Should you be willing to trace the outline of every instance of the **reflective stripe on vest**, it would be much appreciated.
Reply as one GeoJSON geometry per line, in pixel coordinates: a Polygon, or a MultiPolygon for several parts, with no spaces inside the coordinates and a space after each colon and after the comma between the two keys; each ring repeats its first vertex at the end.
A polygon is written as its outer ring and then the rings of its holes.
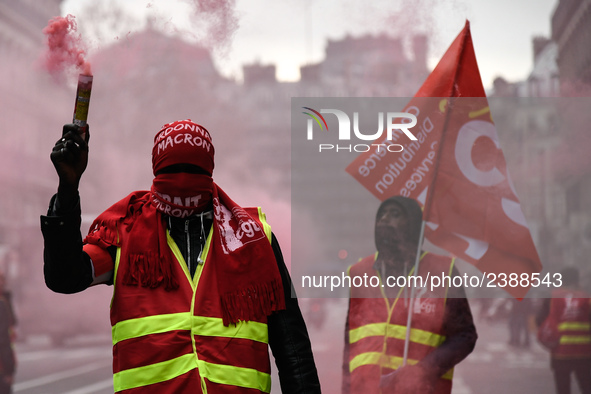
{"type": "Polygon", "coordinates": [[[589,335],[583,335],[579,336],[575,335],[563,335],[560,337],[559,344],[570,345],[591,344],[591,336],[589,335]]]}
{"type": "Polygon", "coordinates": [[[237,367],[226,365],[215,364],[199,361],[199,370],[204,375],[212,382],[222,384],[256,389],[269,394],[271,390],[271,375],[254,369],[237,367]]]}
{"type": "Polygon", "coordinates": [[[114,390],[115,392],[149,385],[172,379],[188,372],[197,367],[195,354],[187,354],[170,360],[141,367],[125,370],[114,374],[113,378],[114,390]]]}
{"type": "MultiPolygon", "coordinates": [[[[374,365],[395,370],[401,367],[403,363],[403,357],[392,356],[377,352],[366,352],[368,353],[363,353],[356,356],[350,361],[350,372],[353,372],[356,368],[367,365],[374,365]]],[[[443,375],[442,374],[441,378],[449,380],[453,379],[453,368],[443,375]]],[[[411,359],[407,359],[407,363],[410,365],[414,365],[418,363],[418,360],[411,359]]]]}
{"type": "Polygon", "coordinates": [[[563,345],[576,345],[591,344],[591,324],[583,322],[563,322],[558,325],[558,331],[569,331],[569,334],[564,334],[560,336],[559,343],[563,345]],[[577,330],[581,333],[576,333],[577,330]]]}
{"type": "Polygon", "coordinates": [[[561,331],[574,331],[578,330],[583,331],[587,331],[591,330],[591,323],[579,322],[563,322],[558,325],[558,330],[561,331]]]}
{"type": "Polygon", "coordinates": [[[272,243],[272,235],[271,226],[267,223],[266,219],[266,215],[262,212],[262,210],[259,206],[257,209],[260,223],[263,225],[263,230],[267,237],[270,243],[271,241],[272,243]]]}
{"type": "Polygon", "coordinates": [[[113,378],[115,392],[144,386],[157,383],[175,378],[184,374],[195,368],[199,369],[201,375],[206,376],[209,381],[216,383],[256,389],[266,393],[271,392],[271,379],[270,375],[253,369],[208,363],[197,359],[194,354],[188,354],[163,362],[123,371],[116,373],[113,378]]]}
{"type": "MultiPolygon", "coordinates": [[[[349,342],[354,343],[362,339],[373,336],[385,337],[405,340],[406,336],[406,326],[384,323],[373,323],[367,325],[361,326],[351,330],[349,336],[349,342]]],[[[415,328],[411,328],[410,337],[410,341],[424,345],[436,347],[443,343],[446,337],[427,331],[415,328]]]]}
{"type": "Polygon", "coordinates": [[[191,330],[193,335],[247,339],[268,344],[268,332],[266,324],[257,322],[247,322],[241,321],[235,325],[224,326],[221,318],[206,317],[200,316],[192,316],[190,312],[150,316],[118,322],[112,329],[113,345],[121,341],[142,336],[178,330],[191,330]]]}

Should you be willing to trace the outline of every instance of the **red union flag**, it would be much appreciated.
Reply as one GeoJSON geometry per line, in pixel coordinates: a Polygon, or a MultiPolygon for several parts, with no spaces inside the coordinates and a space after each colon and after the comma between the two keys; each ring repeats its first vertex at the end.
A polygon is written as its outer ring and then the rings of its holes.
{"type": "Polygon", "coordinates": [[[378,198],[384,200],[394,195],[401,195],[418,200],[424,206],[425,240],[474,265],[486,274],[484,285],[495,282],[516,297],[524,297],[531,282],[531,274],[541,272],[541,264],[510,178],[492,119],[477,65],[468,22],[404,111],[417,115],[417,125],[411,130],[418,140],[412,141],[401,133],[392,134],[392,142],[404,145],[402,153],[391,153],[377,143],[370,151],[360,154],[345,170],[378,198]]]}

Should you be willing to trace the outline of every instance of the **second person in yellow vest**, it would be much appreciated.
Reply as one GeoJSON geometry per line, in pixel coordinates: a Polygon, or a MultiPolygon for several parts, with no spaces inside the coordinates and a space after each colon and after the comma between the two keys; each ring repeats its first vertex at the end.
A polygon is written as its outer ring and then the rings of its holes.
{"type": "Polygon", "coordinates": [[[470,309],[463,288],[440,287],[431,292],[425,288],[418,289],[411,303],[407,287],[392,286],[393,282],[387,279],[417,275],[424,278],[428,275],[458,275],[451,259],[429,253],[421,253],[418,273],[413,272],[419,239],[422,214],[421,208],[416,201],[405,197],[397,196],[384,201],[377,211],[375,229],[375,241],[377,252],[361,260],[349,268],[349,275],[353,277],[366,275],[379,277],[383,286],[373,287],[352,287],[346,324],[343,370],[343,394],[412,393],[451,393],[453,367],[471,353],[477,340],[477,336],[470,309]],[[409,306],[412,310],[412,323],[410,327],[408,355],[405,366],[403,362],[409,306]]]}

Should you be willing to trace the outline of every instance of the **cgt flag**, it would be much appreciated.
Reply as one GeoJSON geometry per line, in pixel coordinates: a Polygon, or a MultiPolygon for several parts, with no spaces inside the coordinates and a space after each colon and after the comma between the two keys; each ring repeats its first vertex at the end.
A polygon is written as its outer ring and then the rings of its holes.
{"type": "Polygon", "coordinates": [[[524,297],[530,286],[533,273],[539,273],[542,267],[510,177],[491,116],[476,60],[468,20],[465,26],[404,111],[416,115],[418,123],[412,130],[418,140],[412,141],[400,133],[392,135],[392,143],[402,144],[405,150],[400,153],[393,153],[377,148],[361,154],[345,170],[381,201],[396,194],[414,198],[423,205],[423,218],[425,222],[425,240],[474,265],[483,272],[482,286],[500,286],[516,298],[524,297]]]}

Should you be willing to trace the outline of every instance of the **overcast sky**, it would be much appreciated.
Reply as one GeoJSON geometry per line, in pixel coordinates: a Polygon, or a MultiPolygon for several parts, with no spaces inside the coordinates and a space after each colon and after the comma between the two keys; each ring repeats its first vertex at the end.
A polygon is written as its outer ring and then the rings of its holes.
{"type": "MultiPolygon", "coordinates": [[[[430,36],[429,66],[433,67],[463,26],[466,19],[470,20],[476,54],[485,87],[490,87],[495,76],[503,76],[510,81],[525,80],[532,66],[532,37],[539,35],[550,36],[550,19],[558,0],[379,0],[370,1],[350,0],[237,0],[235,5],[238,27],[225,45],[215,51],[215,62],[224,75],[240,79],[242,64],[257,62],[277,65],[277,77],[281,80],[295,80],[299,78],[299,65],[317,62],[323,59],[327,39],[341,39],[348,34],[355,35],[384,32],[393,36],[409,37],[416,33],[426,33],[430,36]]],[[[70,13],[77,17],[80,25],[95,25],[104,20],[100,28],[100,39],[88,33],[86,38],[94,48],[109,44],[131,32],[140,30],[148,17],[170,32],[176,32],[188,40],[195,39],[195,31],[202,22],[194,17],[190,0],[92,0],[65,0],[62,6],[62,15],[70,13]],[[85,8],[89,3],[104,4],[106,9],[122,8],[126,16],[115,23],[103,16],[85,20],[85,8]]]]}

